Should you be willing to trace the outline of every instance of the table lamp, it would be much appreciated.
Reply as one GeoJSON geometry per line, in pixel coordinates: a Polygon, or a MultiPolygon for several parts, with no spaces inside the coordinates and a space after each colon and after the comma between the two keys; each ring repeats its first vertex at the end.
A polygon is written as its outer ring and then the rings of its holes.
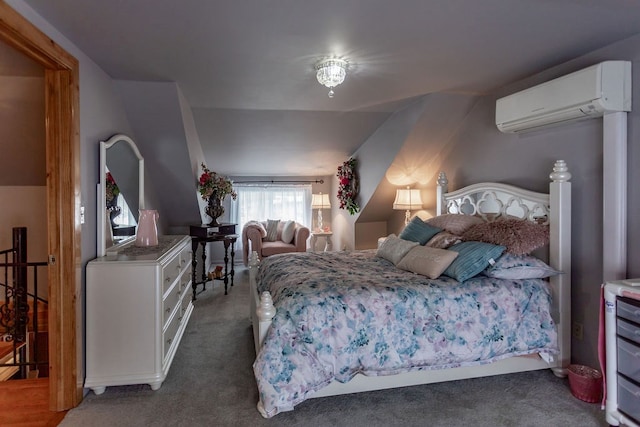
{"type": "Polygon", "coordinates": [[[393,206],[393,210],[405,210],[405,225],[409,223],[411,214],[410,211],[420,209],[423,207],[423,203],[421,199],[420,190],[418,189],[411,189],[408,185],[405,189],[396,189],[396,197],[393,206]]]}
{"type": "Polygon", "coordinates": [[[318,209],[317,218],[317,225],[318,229],[323,230],[323,226],[322,209],[328,209],[331,207],[328,194],[318,193],[320,194],[312,194],[312,200],[311,209],[318,209]]]}

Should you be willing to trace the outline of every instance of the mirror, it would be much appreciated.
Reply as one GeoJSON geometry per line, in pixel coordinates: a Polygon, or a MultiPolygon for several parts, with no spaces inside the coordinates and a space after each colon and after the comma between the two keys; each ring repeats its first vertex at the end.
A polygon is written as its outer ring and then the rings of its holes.
{"type": "Polygon", "coordinates": [[[114,250],[135,239],[139,210],[144,208],[144,160],[133,140],[128,136],[121,134],[117,134],[105,141],[100,141],[100,180],[97,191],[97,256],[105,256],[107,251],[114,250]]]}

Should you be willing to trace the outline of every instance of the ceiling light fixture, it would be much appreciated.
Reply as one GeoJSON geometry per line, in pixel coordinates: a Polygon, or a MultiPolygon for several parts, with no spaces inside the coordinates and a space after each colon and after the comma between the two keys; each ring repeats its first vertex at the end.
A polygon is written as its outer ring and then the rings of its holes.
{"type": "Polygon", "coordinates": [[[333,99],[334,93],[333,88],[341,84],[345,79],[348,66],[348,62],[342,59],[336,58],[327,58],[329,59],[324,59],[318,62],[315,67],[316,71],[316,76],[319,83],[329,88],[328,96],[333,99]]]}

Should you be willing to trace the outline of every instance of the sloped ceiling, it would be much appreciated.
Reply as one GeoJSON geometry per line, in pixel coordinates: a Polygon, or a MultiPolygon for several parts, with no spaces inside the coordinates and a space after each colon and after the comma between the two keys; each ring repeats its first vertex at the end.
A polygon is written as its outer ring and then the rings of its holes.
{"type": "Polygon", "coordinates": [[[436,92],[483,94],[598,48],[640,32],[640,2],[624,0],[399,0],[326,0],[318,3],[304,0],[184,0],[178,1],[24,0],[116,80],[176,82],[194,111],[196,127],[209,165],[223,173],[239,175],[272,175],[274,165],[279,163],[278,173],[314,175],[332,173],[345,156],[355,151],[388,115],[415,97],[436,92]],[[346,82],[337,88],[335,98],[329,100],[326,89],[315,82],[314,63],[330,54],[343,57],[351,63],[346,82]]]}

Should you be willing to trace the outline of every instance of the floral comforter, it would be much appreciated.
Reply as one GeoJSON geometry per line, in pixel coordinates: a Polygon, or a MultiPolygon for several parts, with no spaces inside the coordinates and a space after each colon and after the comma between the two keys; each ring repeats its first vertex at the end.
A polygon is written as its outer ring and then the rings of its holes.
{"type": "Polygon", "coordinates": [[[358,373],[371,376],[386,375],[421,369],[439,369],[485,363],[512,356],[541,352],[556,353],[556,329],[550,314],[550,293],[544,280],[508,280],[477,277],[461,283],[444,276],[435,280],[398,269],[391,263],[376,256],[372,250],[355,252],[295,253],[269,257],[263,260],[258,275],[259,291],[271,290],[277,312],[253,367],[264,411],[267,417],[289,410],[334,380],[346,382],[358,373]]]}

